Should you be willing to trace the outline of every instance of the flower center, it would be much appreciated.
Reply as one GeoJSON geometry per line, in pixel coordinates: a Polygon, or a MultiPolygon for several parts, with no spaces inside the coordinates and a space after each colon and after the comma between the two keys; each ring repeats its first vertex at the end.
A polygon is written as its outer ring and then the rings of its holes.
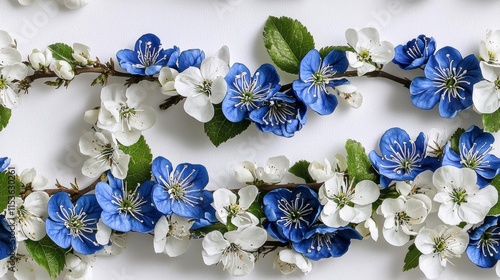
{"type": "Polygon", "coordinates": [[[312,250],[321,251],[324,246],[326,246],[328,251],[330,251],[332,246],[332,238],[336,235],[335,231],[334,233],[322,234],[316,233],[313,238],[313,240],[310,247],[307,251],[309,253],[313,252],[312,251],[312,250]]]}
{"type": "Polygon", "coordinates": [[[206,80],[204,80],[201,85],[198,85],[198,91],[201,93],[205,94],[206,96],[210,96],[211,92],[212,81],[206,80]]]}
{"type": "Polygon", "coordinates": [[[402,146],[399,142],[395,141],[393,143],[390,147],[392,154],[388,155],[384,155],[383,159],[393,163],[388,165],[380,165],[383,167],[388,168],[392,168],[395,173],[400,174],[406,174],[412,172],[414,168],[422,167],[418,163],[421,159],[421,154],[417,152],[416,143],[410,139],[409,144],[405,141],[402,146]]]}
{"type": "Polygon", "coordinates": [[[137,193],[138,188],[133,191],[128,191],[127,184],[122,182],[122,195],[114,194],[112,195],[113,199],[111,203],[118,206],[117,210],[119,214],[130,215],[135,219],[142,223],[144,221],[139,217],[143,216],[142,211],[142,206],[148,202],[144,198],[139,196],[138,191],[137,193]]]}
{"type": "Polygon", "coordinates": [[[495,83],[495,88],[498,92],[500,89],[500,78],[496,80],[495,79],[494,85],[495,83]]]}
{"type": "MultiPolygon", "coordinates": [[[[413,59],[416,59],[422,57],[423,55],[419,47],[418,46],[418,41],[416,40],[414,40],[413,45],[412,47],[407,49],[406,54],[413,59]]],[[[428,48],[427,47],[427,42],[428,41],[424,40],[424,49],[428,48]]]]}
{"type": "Polygon", "coordinates": [[[320,92],[327,93],[326,88],[329,83],[334,79],[336,72],[331,65],[322,66],[320,63],[319,69],[303,82],[307,83],[311,83],[308,88],[308,94],[313,90],[313,97],[317,97],[320,92]]]}
{"type": "Polygon", "coordinates": [[[450,192],[450,197],[451,197],[453,202],[458,204],[459,205],[460,205],[467,202],[467,193],[464,188],[460,188],[458,189],[453,189],[451,193],[450,192]]]}
{"type": "Polygon", "coordinates": [[[434,248],[436,253],[440,253],[445,251],[447,248],[447,243],[445,238],[443,237],[438,237],[434,238],[434,248]]]}
{"type": "Polygon", "coordinates": [[[3,90],[7,88],[7,82],[2,76],[0,79],[0,90],[3,90]]]}
{"type": "Polygon", "coordinates": [[[137,53],[137,57],[139,61],[141,64],[140,65],[136,65],[136,67],[143,68],[150,67],[148,66],[154,65],[167,58],[166,54],[158,60],[161,50],[162,52],[162,46],[160,45],[159,44],[158,48],[152,46],[152,42],[149,41],[144,43],[141,39],[139,42],[139,47],[137,53]]]}
{"type": "Polygon", "coordinates": [[[289,201],[283,198],[278,201],[278,209],[284,213],[277,222],[283,222],[285,227],[291,227],[289,228],[295,227],[295,229],[302,228],[302,224],[304,223],[309,227],[309,222],[303,217],[313,213],[313,207],[309,203],[305,203],[305,200],[301,196],[299,192],[293,201],[289,201]]]}
{"type": "Polygon", "coordinates": [[[487,256],[492,257],[496,254],[498,254],[498,248],[500,244],[499,239],[500,241],[500,233],[498,232],[500,229],[499,227],[493,227],[489,229],[481,236],[481,237],[477,245],[477,248],[481,248],[481,251],[484,256],[487,256]]]}
{"type": "Polygon", "coordinates": [[[263,85],[257,84],[259,79],[260,74],[258,71],[249,81],[245,78],[248,73],[242,72],[241,74],[235,75],[235,79],[233,83],[232,83],[235,89],[229,89],[237,95],[230,97],[237,100],[235,107],[245,107],[247,111],[258,108],[262,102],[266,100],[268,94],[271,89],[271,82],[267,85],[263,85]]]}
{"type": "Polygon", "coordinates": [[[228,210],[229,216],[233,217],[234,216],[242,211],[241,207],[237,204],[232,204],[226,208],[227,212],[228,210]]]}
{"type": "Polygon", "coordinates": [[[483,170],[490,167],[490,162],[487,160],[485,160],[489,153],[489,152],[493,150],[493,145],[485,142],[482,146],[478,148],[477,143],[473,143],[472,147],[468,150],[465,144],[466,143],[462,143],[462,147],[460,155],[461,159],[460,162],[463,166],[476,170],[483,170]],[[484,147],[487,146],[489,147],[484,147]]]}
{"type": "Polygon", "coordinates": [[[466,79],[467,70],[461,67],[457,68],[453,66],[454,60],[450,59],[450,54],[445,55],[449,59],[449,64],[447,68],[441,68],[440,66],[436,66],[435,69],[433,82],[434,86],[438,89],[435,94],[441,94],[441,98],[443,101],[447,97],[449,103],[453,97],[453,99],[457,98],[463,100],[466,98],[460,94],[465,90],[461,84],[471,85],[466,79]]]}
{"type": "Polygon", "coordinates": [[[270,101],[269,106],[269,110],[263,115],[262,120],[265,125],[277,126],[288,123],[292,123],[292,119],[296,117],[295,109],[293,105],[287,102],[275,100],[276,101],[270,101]]]}
{"type": "Polygon", "coordinates": [[[99,244],[93,240],[91,240],[86,234],[91,234],[97,231],[97,220],[93,218],[91,219],[87,219],[87,214],[83,210],[83,208],[80,208],[79,212],[76,212],[77,205],[71,208],[66,209],[62,204],[59,211],[55,213],[64,223],[65,228],[69,230],[69,234],[74,238],[85,239],[90,242],[96,246],[99,246],[99,244]]]}
{"type": "Polygon", "coordinates": [[[199,190],[195,189],[191,189],[195,186],[193,182],[192,184],[193,174],[197,171],[193,168],[190,173],[183,178],[183,174],[187,171],[188,166],[185,164],[180,172],[176,170],[172,172],[169,176],[168,181],[161,177],[159,179],[165,190],[170,196],[171,200],[181,201],[187,204],[192,207],[200,202],[197,200],[203,200],[203,197],[194,195],[193,193],[199,193],[199,190]]]}
{"type": "Polygon", "coordinates": [[[371,59],[371,55],[369,51],[370,50],[364,49],[359,52],[357,57],[359,61],[364,61],[369,62],[371,59]]]}
{"type": "Polygon", "coordinates": [[[184,195],[184,191],[181,185],[176,184],[171,186],[170,187],[168,191],[169,194],[177,199],[182,199],[184,195]]]}

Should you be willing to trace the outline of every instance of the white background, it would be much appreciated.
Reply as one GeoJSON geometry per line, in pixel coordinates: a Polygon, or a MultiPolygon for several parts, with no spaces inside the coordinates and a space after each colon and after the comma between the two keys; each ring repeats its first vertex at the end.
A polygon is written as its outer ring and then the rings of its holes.
{"type": "MultiPolygon", "coordinates": [[[[253,72],[260,64],[270,62],[262,40],[263,26],[268,16],[290,16],[304,23],[316,39],[316,47],[346,44],[344,33],[347,28],[361,28],[369,25],[379,27],[381,38],[397,45],[421,34],[435,37],[438,47],[454,46],[465,55],[478,52],[478,46],[488,29],[499,29],[498,18],[499,2],[495,0],[349,0],[173,0],[109,1],[89,0],[90,4],[76,12],[52,5],[49,0],[40,0],[32,7],[21,7],[13,0],[0,0],[0,29],[8,30],[17,40],[21,51],[25,56],[34,48],[44,49],[48,45],[56,42],[88,44],[92,49],[92,54],[104,61],[114,56],[119,49],[133,48],[136,39],[144,33],[153,33],[161,37],[164,48],[176,45],[182,49],[201,48],[210,56],[225,43],[231,49],[231,62],[244,62],[253,72]]],[[[451,120],[440,119],[437,110],[421,111],[411,104],[408,90],[390,81],[379,79],[357,78],[351,80],[365,96],[361,109],[353,110],[341,101],[333,115],[320,117],[310,112],[307,125],[290,140],[258,132],[254,127],[216,149],[204,134],[203,125],[185,114],[181,104],[166,111],[158,111],[158,122],[154,128],[144,133],[154,156],[163,155],[175,164],[183,162],[200,163],[207,167],[210,177],[209,189],[239,187],[232,175],[234,164],[245,160],[255,161],[261,165],[271,156],[284,154],[293,162],[302,159],[321,161],[343,151],[343,146],[348,137],[360,141],[369,151],[377,148],[379,138],[387,128],[398,126],[406,130],[413,138],[433,127],[447,127],[451,132],[459,126],[466,128],[480,122],[480,118],[470,110],[451,120]]],[[[0,156],[10,156],[19,174],[23,169],[34,167],[52,183],[57,179],[67,185],[76,177],[82,186],[92,181],[79,174],[84,158],[78,152],[78,140],[83,132],[90,128],[81,119],[84,111],[99,105],[100,87],[88,87],[95,75],[79,76],[67,89],[54,90],[37,81],[30,90],[30,94],[22,97],[21,106],[14,110],[9,126],[0,133],[0,156]]],[[[221,266],[204,266],[201,255],[201,242],[195,241],[187,253],[177,258],[154,254],[151,235],[130,234],[126,252],[118,256],[98,258],[94,265],[94,279],[176,279],[229,279],[229,275],[221,270],[221,266]]],[[[418,269],[405,273],[401,272],[406,249],[389,246],[381,237],[377,243],[371,241],[354,241],[346,255],[338,259],[330,259],[315,263],[312,272],[306,276],[298,274],[284,276],[272,269],[273,255],[259,260],[254,271],[246,279],[369,279],[425,279],[418,269]]],[[[470,263],[465,255],[448,267],[439,279],[488,279],[496,277],[494,270],[483,270],[470,263]]],[[[387,70],[400,76],[422,75],[417,71],[404,73],[394,66],[388,66],[387,70]]],[[[147,102],[156,108],[165,97],[156,92],[147,102]]],[[[295,76],[280,72],[283,83],[292,82],[295,76]]],[[[122,83],[122,78],[110,81],[122,83]]]]}

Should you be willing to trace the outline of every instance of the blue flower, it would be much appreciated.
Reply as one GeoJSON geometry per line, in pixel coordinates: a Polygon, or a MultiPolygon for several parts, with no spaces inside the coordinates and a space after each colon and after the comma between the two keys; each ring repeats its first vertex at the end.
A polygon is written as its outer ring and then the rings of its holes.
{"type": "Polygon", "coordinates": [[[407,70],[418,68],[426,64],[429,58],[434,54],[436,47],[436,43],[434,38],[423,35],[419,35],[418,37],[408,42],[405,46],[399,44],[395,49],[395,56],[392,62],[396,64],[402,69],[407,70]]]}
{"type": "Polygon", "coordinates": [[[300,63],[299,75],[299,79],[294,81],[292,85],[295,92],[298,98],[316,112],[322,115],[331,114],[335,109],[338,103],[336,96],[327,92],[327,87],[335,88],[336,86],[349,83],[349,80],[335,78],[335,75],[341,74],[345,72],[349,64],[345,52],[336,50],[332,51],[322,60],[318,51],[313,49],[307,53],[300,63]]]}
{"type": "Polygon", "coordinates": [[[413,80],[410,86],[411,99],[413,104],[420,109],[431,110],[439,101],[439,112],[442,117],[451,118],[461,111],[468,108],[472,105],[472,97],[473,85],[482,79],[481,71],[479,66],[479,62],[474,55],[470,55],[462,59],[460,52],[452,47],[444,47],[436,52],[436,54],[429,59],[424,69],[425,77],[418,77],[413,80]]]}
{"type": "Polygon", "coordinates": [[[307,258],[316,261],[324,258],[335,257],[339,257],[343,255],[347,252],[352,239],[356,239],[361,240],[362,238],[361,234],[354,229],[348,226],[336,228],[328,227],[324,225],[319,225],[310,229],[306,234],[304,239],[298,242],[293,242],[293,248],[298,252],[303,254],[307,258]]]}
{"type": "Polygon", "coordinates": [[[10,256],[15,250],[16,246],[16,240],[13,232],[6,220],[4,215],[0,215],[0,260],[10,256]]]}
{"type": "Polygon", "coordinates": [[[415,141],[411,140],[407,132],[399,128],[391,128],[385,132],[381,138],[379,146],[381,153],[381,157],[374,151],[370,152],[369,158],[376,171],[381,175],[380,182],[383,188],[388,187],[392,180],[399,181],[413,180],[417,175],[426,170],[433,171],[439,167],[439,163],[437,159],[432,157],[426,157],[426,149],[427,145],[424,133],[420,133],[415,141]]]}
{"type": "Polygon", "coordinates": [[[186,50],[181,53],[180,54],[178,60],[178,71],[181,72],[192,66],[193,67],[199,68],[201,64],[201,63],[205,58],[205,56],[204,52],[198,49],[189,49],[191,50],[186,50]]]}
{"type": "Polygon", "coordinates": [[[71,246],[77,253],[84,254],[92,254],[102,249],[104,247],[96,242],[97,223],[100,217],[102,210],[98,203],[94,194],[85,195],[81,197],[76,201],[75,205],[71,202],[69,194],[64,192],[60,192],[53,195],[48,202],[48,210],[49,216],[46,222],[46,228],[47,234],[60,248],[67,248],[71,246]]]}
{"type": "Polygon", "coordinates": [[[125,185],[122,180],[115,178],[109,171],[107,176],[110,183],[100,182],[96,185],[95,192],[96,198],[103,210],[101,216],[102,221],[113,230],[124,232],[134,231],[139,232],[149,232],[153,230],[157,221],[162,215],[153,205],[151,199],[151,193],[155,183],[149,180],[145,181],[132,191],[128,190],[126,182],[125,185]]]}
{"type": "Polygon", "coordinates": [[[469,234],[470,240],[466,251],[467,255],[472,262],[478,266],[484,268],[490,268],[494,266],[500,258],[500,232],[499,217],[487,216],[482,225],[476,228],[469,234]]]}
{"type": "Polygon", "coordinates": [[[173,48],[164,50],[162,47],[160,40],[155,34],[144,34],[136,42],[134,51],[126,49],[118,51],[117,55],[117,59],[121,67],[128,72],[135,75],[153,75],[159,73],[162,67],[167,66],[173,68],[177,68],[177,59],[179,55],[179,49],[174,46],[173,48]]]}
{"type": "Polygon", "coordinates": [[[2,172],[9,166],[11,161],[10,158],[6,157],[2,158],[0,158],[0,172],[2,172]]]}
{"type": "Polygon", "coordinates": [[[152,171],[157,183],[154,185],[152,194],[154,204],[159,211],[166,215],[170,215],[174,213],[182,217],[198,219],[207,219],[205,213],[213,201],[212,193],[204,189],[208,182],[208,173],[204,166],[195,164],[183,163],[177,166],[175,170],[169,160],[162,157],[157,157],[153,162],[152,167],[152,171]]]}
{"type": "Polygon", "coordinates": [[[222,108],[224,116],[231,122],[239,122],[249,117],[249,113],[254,110],[259,108],[269,97],[280,89],[280,78],[274,66],[268,64],[264,64],[258,68],[253,77],[250,77],[250,70],[244,65],[236,62],[230,69],[225,78],[228,86],[227,93],[222,103],[222,108]]]}
{"type": "Polygon", "coordinates": [[[274,94],[261,105],[261,107],[254,110],[250,113],[249,118],[251,120],[255,123],[258,129],[264,132],[271,132],[279,136],[290,137],[294,136],[295,131],[299,131],[306,122],[307,106],[296,98],[292,91],[290,90],[284,93],[278,92],[274,94]]]}
{"type": "Polygon", "coordinates": [[[276,189],[266,194],[263,199],[263,210],[267,219],[264,224],[264,226],[271,236],[283,242],[287,242],[289,240],[293,242],[299,242],[304,239],[306,234],[317,218],[322,209],[316,193],[306,186],[301,185],[291,190],[285,189],[276,189]]]}
{"type": "Polygon", "coordinates": [[[485,132],[476,126],[472,126],[460,136],[458,147],[461,154],[458,154],[450,148],[449,144],[446,145],[442,161],[442,165],[450,165],[461,168],[464,167],[472,169],[477,172],[477,183],[481,188],[489,184],[496,175],[500,174],[500,159],[491,153],[493,149],[494,136],[492,134],[485,132]]]}

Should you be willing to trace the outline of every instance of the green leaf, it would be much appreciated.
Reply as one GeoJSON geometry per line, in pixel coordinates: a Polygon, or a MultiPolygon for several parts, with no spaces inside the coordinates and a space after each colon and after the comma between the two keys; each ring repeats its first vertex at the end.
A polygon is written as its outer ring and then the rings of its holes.
{"type": "Polygon", "coordinates": [[[308,169],[308,168],[310,164],[311,163],[305,160],[301,160],[297,162],[291,167],[290,167],[288,171],[298,177],[304,179],[306,183],[314,183],[315,181],[310,175],[308,169]]]}
{"type": "Polygon", "coordinates": [[[75,64],[76,61],[74,59],[72,55],[74,51],[73,50],[70,46],[63,43],[58,43],[47,46],[52,53],[54,59],[57,60],[62,60],[66,61],[71,64],[75,64]]]}
{"type": "Polygon", "coordinates": [[[46,269],[52,279],[56,279],[63,269],[65,265],[65,250],[61,248],[57,245],[47,236],[39,241],[26,240],[25,244],[28,251],[33,258],[38,264],[46,269]]]}
{"type": "Polygon", "coordinates": [[[234,123],[226,119],[222,111],[222,104],[218,104],[214,106],[215,112],[213,119],[208,122],[204,124],[204,130],[207,135],[212,143],[217,147],[221,144],[234,137],[240,134],[247,129],[251,122],[247,120],[244,120],[240,122],[234,123]]]}
{"type": "Polygon", "coordinates": [[[308,32],[307,28],[298,21],[287,17],[282,17],[278,18],[270,16],[266,22],[264,29],[264,44],[272,60],[279,68],[288,73],[297,74],[299,71],[300,62],[307,53],[315,47],[312,35],[308,32]]]}
{"type": "Polygon", "coordinates": [[[247,210],[249,212],[256,216],[259,221],[260,221],[263,216],[264,218],[264,215],[262,207],[262,202],[264,195],[263,193],[259,193],[255,200],[250,206],[247,210]]]}
{"type": "Polygon", "coordinates": [[[207,234],[213,231],[219,231],[223,234],[227,232],[228,231],[227,226],[221,223],[218,223],[210,225],[209,226],[197,229],[193,231],[192,232],[194,236],[203,237],[207,234]]]}
{"type": "MultiPolygon", "coordinates": [[[[494,216],[500,215],[500,198],[499,200],[490,210],[488,214],[489,215],[496,215],[494,216]]],[[[500,175],[497,175],[492,181],[490,184],[494,186],[499,194],[499,198],[500,196],[500,175]]]]}
{"type": "Polygon", "coordinates": [[[138,141],[134,144],[128,147],[120,144],[120,149],[125,153],[130,155],[130,160],[126,179],[129,190],[136,187],[141,183],[146,180],[151,180],[151,171],[152,155],[151,150],[145,140],[144,136],[141,136],[138,141]]]}
{"type": "Polygon", "coordinates": [[[484,129],[485,131],[492,132],[496,132],[500,130],[500,109],[499,109],[491,114],[482,114],[482,118],[484,129]]]}
{"type": "Polygon", "coordinates": [[[12,217],[16,213],[10,212],[16,210],[10,206],[14,204],[9,205],[9,201],[10,201],[15,197],[19,196],[22,184],[19,179],[16,175],[14,169],[8,168],[1,173],[0,174],[0,212],[7,208],[7,210],[12,217]]]}
{"type": "Polygon", "coordinates": [[[415,244],[412,244],[409,248],[404,260],[403,272],[408,271],[417,267],[418,267],[419,263],[419,258],[422,253],[416,248],[415,244]]]}
{"type": "Polygon", "coordinates": [[[10,119],[11,115],[11,110],[0,105],[0,131],[4,129],[7,125],[10,119]]]}
{"type": "Polygon", "coordinates": [[[465,129],[459,127],[451,137],[450,140],[450,148],[458,154],[460,154],[459,143],[460,136],[465,132],[465,129]]]}
{"type": "Polygon", "coordinates": [[[319,52],[322,58],[325,58],[331,51],[336,50],[345,51],[343,52],[350,51],[355,52],[355,51],[352,47],[348,46],[329,46],[321,48],[319,52]]]}
{"type": "Polygon", "coordinates": [[[378,175],[373,168],[371,163],[363,147],[360,143],[350,139],[347,141],[345,146],[347,154],[347,168],[350,179],[354,181],[354,185],[363,180],[370,180],[376,182],[378,181],[378,175]]]}

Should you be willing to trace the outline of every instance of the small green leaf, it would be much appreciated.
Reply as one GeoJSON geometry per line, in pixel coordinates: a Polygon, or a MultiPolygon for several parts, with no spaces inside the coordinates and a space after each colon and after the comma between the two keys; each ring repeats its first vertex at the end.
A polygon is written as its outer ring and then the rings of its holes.
{"type": "Polygon", "coordinates": [[[208,122],[204,124],[204,130],[207,135],[212,143],[217,147],[221,144],[234,137],[240,134],[248,128],[251,122],[247,120],[244,120],[240,122],[234,123],[226,119],[223,113],[221,104],[214,105],[215,113],[213,119],[208,122]]]}
{"type": "Polygon", "coordinates": [[[321,48],[319,52],[322,58],[325,58],[331,51],[336,50],[345,51],[343,52],[350,51],[355,52],[355,51],[352,47],[348,46],[329,46],[321,48]]]}
{"type": "Polygon", "coordinates": [[[264,195],[263,193],[259,193],[255,200],[250,206],[247,210],[249,212],[256,216],[259,221],[260,221],[263,216],[264,218],[264,215],[262,207],[262,202],[264,195]]]}
{"type": "Polygon", "coordinates": [[[57,43],[48,46],[49,49],[52,53],[54,59],[57,60],[62,60],[66,61],[71,64],[72,64],[76,63],[72,55],[74,51],[73,50],[70,46],[63,43],[57,43]]]}
{"type": "Polygon", "coordinates": [[[346,143],[345,147],[347,154],[347,168],[350,179],[354,181],[354,185],[363,180],[370,180],[376,182],[378,181],[378,175],[373,168],[371,163],[366,154],[365,150],[360,143],[349,139],[346,143]]]}
{"type": "Polygon", "coordinates": [[[46,269],[52,279],[56,279],[61,272],[64,268],[65,264],[65,250],[61,248],[57,245],[47,236],[39,241],[26,240],[25,245],[28,251],[32,257],[38,264],[46,269]]]}
{"type": "Polygon", "coordinates": [[[315,183],[314,179],[310,176],[308,169],[308,168],[310,164],[311,163],[305,160],[301,160],[297,162],[291,167],[290,167],[288,171],[298,177],[304,179],[306,183],[315,183]]]}
{"type": "Polygon", "coordinates": [[[460,154],[459,143],[460,136],[465,132],[465,129],[459,127],[451,137],[450,140],[450,148],[458,154],[460,154]]]}
{"type": "Polygon", "coordinates": [[[482,114],[482,120],[484,128],[485,131],[492,132],[496,132],[500,130],[500,109],[497,110],[491,114],[482,114]]]}
{"type": "Polygon", "coordinates": [[[0,174],[0,212],[7,208],[7,210],[12,217],[16,213],[10,212],[16,210],[10,207],[9,202],[15,197],[19,196],[22,184],[19,179],[16,175],[14,169],[8,168],[1,173],[0,174]]]}
{"type": "Polygon", "coordinates": [[[141,183],[146,180],[151,179],[151,171],[152,155],[151,150],[142,135],[139,140],[134,144],[128,147],[120,144],[120,149],[126,154],[130,155],[130,159],[127,176],[125,180],[129,189],[137,187],[141,183]]]}
{"type": "Polygon", "coordinates": [[[409,248],[404,260],[403,272],[408,271],[417,267],[418,267],[419,263],[419,257],[423,254],[416,248],[415,244],[412,244],[409,248]]]}
{"type": "Polygon", "coordinates": [[[203,237],[207,234],[213,231],[219,231],[223,234],[227,232],[228,231],[227,226],[221,223],[217,223],[215,224],[209,225],[209,226],[197,229],[193,231],[192,232],[192,233],[194,236],[203,237]]]}
{"type": "Polygon", "coordinates": [[[279,18],[270,16],[266,22],[264,29],[264,44],[272,60],[279,68],[288,73],[297,74],[299,71],[300,62],[307,53],[315,47],[313,38],[304,25],[298,21],[287,17],[281,17],[279,18]]]}
{"type": "MultiPolygon", "coordinates": [[[[499,200],[490,210],[488,214],[488,215],[492,215],[496,216],[500,215],[500,198],[499,200]]],[[[490,184],[494,186],[499,194],[499,198],[500,196],[500,175],[497,175],[492,181],[490,184]]]]}
{"type": "Polygon", "coordinates": [[[11,115],[11,110],[0,105],[0,131],[4,129],[7,125],[10,119],[11,115]]]}

